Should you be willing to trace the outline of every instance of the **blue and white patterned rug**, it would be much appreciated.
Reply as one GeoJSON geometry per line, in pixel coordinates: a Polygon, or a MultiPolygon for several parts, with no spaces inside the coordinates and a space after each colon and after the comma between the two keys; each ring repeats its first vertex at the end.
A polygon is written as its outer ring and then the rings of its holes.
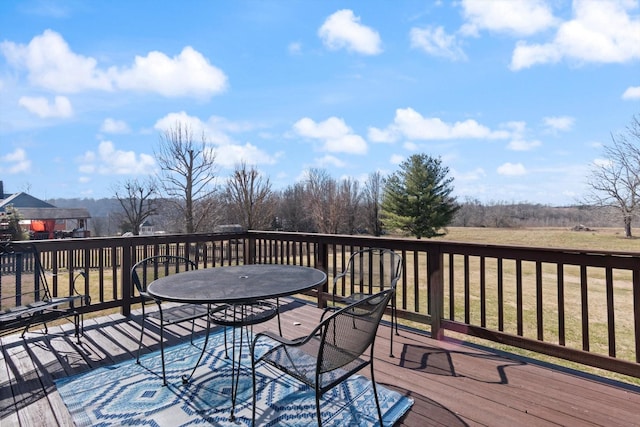
{"type": "MultiPolygon", "coordinates": [[[[190,383],[183,386],[180,375],[191,370],[200,354],[205,338],[197,339],[192,346],[188,343],[166,349],[165,356],[167,363],[167,387],[162,386],[160,353],[156,352],[142,358],[140,366],[132,360],[55,381],[58,390],[77,426],[97,425],[102,426],[129,425],[182,426],[207,424],[236,426],[251,425],[252,391],[250,357],[246,347],[243,356],[234,423],[230,421],[231,360],[224,357],[224,339],[222,331],[211,334],[204,357],[190,383]]],[[[257,424],[263,426],[306,426],[315,424],[315,400],[313,390],[264,364],[259,364],[257,379],[257,424]]],[[[321,400],[323,426],[362,426],[377,425],[377,414],[371,383],[366,377],[358,375],[327,393],[321,400]]],[[[392,426],[413,404],[412,400],[382,386],[377,386],[385,426],[392,426]]]]}

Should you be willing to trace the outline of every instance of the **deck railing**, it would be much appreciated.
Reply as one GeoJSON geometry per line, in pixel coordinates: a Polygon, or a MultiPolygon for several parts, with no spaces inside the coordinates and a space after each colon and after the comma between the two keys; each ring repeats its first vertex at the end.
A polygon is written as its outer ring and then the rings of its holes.
{"type": "MultiPolygon", "coordinates": [[[[202,268],[247,263],[271,263],[305,265],[320,268],[327,272],[330,281],[343,269],[350,254],[361,247],[386,247],[403,255],[404,273],[398,285],[397,304],[400,318],[415,327],[429,329],[432,336],[439,339],[449,330],[640,378],[640,253],[575,250],[476,244],[426,240],[382,238],[356,236],[250,231],[245,233],[176,235],[36,241],[45,265],[54,274],[51,281],[54,294],[65,294],[79,271],[88,271],[83,290],[93,298],[88,312],[119,308],[123,314],[129,315],[132,305],[140,302],[130,284],[129,269],[139,258],[164,253],[176,253],[190,257],[202,268]]],[[[310,292],[322,307],[327,297],[326,288],[310,292]]]]}

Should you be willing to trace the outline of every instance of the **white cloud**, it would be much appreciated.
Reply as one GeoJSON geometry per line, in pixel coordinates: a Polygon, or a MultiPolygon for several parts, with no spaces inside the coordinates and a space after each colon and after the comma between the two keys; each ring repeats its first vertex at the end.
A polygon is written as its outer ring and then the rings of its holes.
{"type": "Polygon", "coordinates": [[[400,164],[405,160],[406,160],[406,156],[404,156],[399,154],[395,154],[390,157],[390,163],[395,165],[399,165],[400,164]]]}
{"type": "Polygon", "coordinates": [[[174,131],[177,125],[181,125],[184,129],[188,129],[195,140],[200,140],[204,136],[205,142],[217,145],[227,145],[235,143],[228,133],[235,133],[251,131],[258,126],[248,122],[235,122],[219,116],[211,116],[208,120],[204,121],[197,117],[191,116],[184,111],[170,113],[157,121],[154,126],[155,129],[164,132],[174,128],[174,131]]]}
{"type": "Polygon", "coordinates": [[[23,172],[29,172],[31,168],[31,162],[28,158],[25,150],[21,148],[17,148],[12,152],[2,156],[0,156],[0,172],[5,173],[11,174],[15,174],[23,172]]]}
{"type": "Polygon", "coordinates": [[[478,181],[486,177],[486,171],[482,168],[476,168],[476,169],[463,173],[454,172],[454,174],[456,181],[463,181],[467,182],[478,181]]]}
{"type": "Polygon", "coordinates": [[[73,116],[73,109],[68,98],[64,96],[55,96],[53,104],[49,104],[49,100],[44,97],[30,97],[24,96],[19,99],[18,104],[26,109],[30,112],[42,118],[67,118],[73,116]]]}
{"type": "Polygon", "coordinates": [[[117,175],[126,175],[149,174],[154,171],[156,164],[153,156],[142,153],[138,155],[133,151],[129,151],[117,150],[112,141],[102,141],[99,145],[97,151],[88,151],[78,159],[79,167],[79,171],[86,174],[117,175]]]}
{"type": "Polygon", "coordinates": [[[227,77],[221,70],[210,64],[204,56],[189,46],[185,47],[179,55],[171,58],[161,52],[153,51],[144,56],[136,56],[133,64],[129,67],[120,67],[113,66],[105,70],[100,68],[96,59],[74,53],[61,35],[51,30],[45,30],[42,35],[34,37],[28,45],[18,44],[8,41],[0,43],[0,52],[6,57],[9,64],[18,69],[25,69],[30,83],[35,86],[62,93],[75,93],[87,90],[112,91],[116,89],[158,93],[167,97],[187,96],[201,98],[206,98],[224,91],[227,86],[227,77]]]}
{"type": "Polygon", "coordinates": [[[293,127],[295,132],[304,137],[319,140],[323,142],[323,149],[329,152],[339,152],[355,154],[366,154],[367,150],[367,143],[361,136],[354,134],[351,128],[349,128],[343,120],[335,117],[332,117],[322,122],[317,123],[309,118],[304,118],[295,123],[293,127]]]}
{"type": "Polygon", "coordinates": [[[35,36],[27,46],[7,41],[0,43],[0,50],[7,59],[8,63],[17,68],[23,68],[27,70],[28,79],[33,85],[47,89],[65,93],[74,93],[89,89],[112,90],[112,83],[106,72],[99,70],[95,59],[73,53],[61,35],[51,30],[45,30],[42,35],[35,36]]]}
{"type": "Polygon", "coordinates": [[[533,149],[542,145],[541,141],[536,140],[528,141],[521,139],[515,139],[510,141],[507,148],[514,151],[529,151],[533,149]]]}
{"type": "Polygon", "coordinates": [[[494,131],[485,126],[480,124],[474,120],[466,120],[461,122],[447,123],[438,118],[428,118],[423,116],[411,108],[397,109],[393,124],[383,131],[377,130],[378,134],[397,135],[402,135],[410,139],[423,140],[446,139],[462,139],[466,138],[481,139],[505,139],[510,136],[510,132],[501,130],[494,131]]]}
{"type": "Polygon", "coordinates": [[[420,147],[419,145],[411,141],[405,141],[402,145],[405,150],[415,152],[419,151],[420,147]]]}
{"type": "Polygon", "coordinates": [[[455,35],[446,34],[442,26],[435,28],[412,28],[410,32],[411,47],[420,49],[428,54],[453,60],[465,60],[466,56],[459,43],[455,35]]]}
{"type": "Polygon", "coordinates": [[[170,113],[156,122],[154,128],[162,132],[175,129],[178,124],[189,131],[194,141],[201,141],[204,136],[205,143],[210,144],[210,149],[214,150],[217,163],[226,168],[234,168],[238,163],[243,162],[254,165],[263,164],[275,164],[282,153],[271,155],[258,147],[250,143],[240,144],[235,142],[229,133],[241,132],[253,130],[256,126],[247,122],[234,122],[218,116],[211,116],[206,122],[183,111],[175,113],[170,113]]]}
{"type": "Polygon", "coordinates": [[[298,55],[301,53],[302,49],[302,44],[299,42],[293,42],[288,45],[288,52],[293,55],[298,55]]]}
{"type": "Polygon", "coordinates": [[[158,93],[166,97],[189,96],[201,98],[206,98],[224,91],[227,85],[227,77],[221,70],[211,65],[205,57],[191,47],[186,46],[179,55],[171,58],[161,52],[151,52],[145,57],[136,56],[134,66],[115,73],[115,80],[119,88],[137,91],[144,91],[158,93]]]}
{"type": "Polygon", "coordinates": [[[216,162],[226,168],[233,169],[238,163],[245,162],[250,165],[267,164],[276,164],[277,158],[283,154],[279,153],[275,156],[270,155],[256,146],[249,143],[244,144],[244,145],[232,144],[221,145],[215,148],[215,158],[216,162]]]}
{"type": "Polygon", "coordinates": [[[367,55],[372,55],[379,54],[382,50],[380,36],[376,31],[364,25],[360,24],[360,18],[355,16],[352,10],[344,9],[336,12],[327,18],[318,31],[318,35],[329,49],[336,50],[344,48],[351,51],[367,55]]]}
{"type": "Polygon", "coordinates": [[[397,133],[390,129],[383,130],[371,126],[368,130],[368,138],[371,142],[382,143],[391,143],[397,141],[398,137],[397,133]]]}
{"type": "Polygon", "coordinates": [[[640,19],[637,15],[633,15],[629,12],[638,6],[636,1],[606,1],[574,0],[573,5],[574,18],[561,24],[553,40],[545,44],[530,44],[523,41],[519,42],[514,50],[510,67],[514,70],[518,70],[539,64],[554,63],[566,58],[581,63],[587,62],[602,63],[622,63],[635,60],[640,58],[640,19]]]}
{"type": "Polygon", "coordinates": [[[600,158],[596,158],[593,162],[593,165],[599,168],[606,167],[610,167],[613,163],[611,159],[600,158]]]}
{"type": "MultiPolygon", "coordinates": [[[[183,130],[188,130],[192,134],[194,138],[200,139],[202,135],[208,135],[208,127],[203,121],[196,117],[188,115],[185,111],[166,114],[168,115],[160,119],[155,123],[154,128],[159,131],[164,132],[171,130],[175,130],[178,125],[182,127],[183,130]]],[[[221,142],[224,143],[228,143],[228,138],[225,137],[221,142]]]]}
{"type": "Polygon", "coordinates": [[[113,119],[114,118],[108,118],[103,121],[100,130],[101,132],[110,133],[120,134],[129,133],[130,129],[128,125],[125,121],[113,119]]]}
{"type": "Polygon", "coordinates": [[[342,168],[346,166],[346,163],[343,161],[334,156],[330,155],[325,155],[324,157],[316,159],[315,163],[319,167],[326,167],[330,166],[335,167],[342,168]]]}
{"type": "Polygon", "coordinates": [[[575,121],[574,117],[564,116],[559,116],[555,117],[545,117],[543,120],[544,125],[554,131],[568,131],[572,128],[575,121]]]}
{"type": "Polygon", "coordinates": [[[636,86],[634,87],[630,87],[626,89],[622,96],[622,100],[623,99],[631,100],[640,99],[640,86],[636,86]]]}
{"type": "Polygon", "coordinates": [[[515,176],[522,175],[526,174],[526,170],[524,166],[520,163],[516,164],[507,162],[497,168],[497,173],[501,175],[510,176],[515,176]]]}
{"type": "Polygon", "coordinates": [[[519,35],[531,35],[547,29],[557,23],[548,4],[544,0],[512,1],[463,0],[462,4],[464,17],[468,22],[461,28],[461,33],[476,36],[480,30],[487,30],[495,32],[504,32],[519,35]]]}

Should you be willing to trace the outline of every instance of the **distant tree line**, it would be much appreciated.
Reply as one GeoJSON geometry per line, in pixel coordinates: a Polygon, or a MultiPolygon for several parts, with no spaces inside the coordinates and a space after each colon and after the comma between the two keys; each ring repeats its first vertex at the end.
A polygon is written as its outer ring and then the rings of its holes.
{"type": "Polygon", "coordinates": [[[577,204],[570,206],[559,207],[533,203],[520,202],[520,203],[501,201],[482,202],[473,198],[466,198],[460,205],[460,207],[450,226],[463,227],[483,227],[504,228],[527,227],[561,227],[576,228],[611,227],[619,225],[616,209],[605,209],[577,204]]]}
{"type": "MultiPolygon", "coordinates": [[[[128,231],[137,234],[145,223],[168,233],[212,232],[220,225],[237,224],[246,229],[337,234],[367,234],[377,236],[388,233],[428,238],[446,233],[446,226],[479,227],[513,227],[532,226],[565,227],[613,227],[619,219],[621,197],[600,197],[596,203],[585,203],[564,207],[554,207],[540,204],[497,202],[484,203],[471,197],[459,202],[453,195],[453,179],[440,159],[424,154],[415,154],[399,165],[399,170],[386,177],[375,171],[364,182],[349,178],[336,179],[323,169],[309,169],[305,178],[281,190],[274,190],[269,179],[254,166],[240,162],[226,181],[218,175],[215,149],[208,143],[204,135],[196,137],[189,128],[179,123],[161,136],[155,155],[160,171],[145,182],[133,179],[113,185],[114,197],[103,201],[88,199],[70,201],[55,199],[49,201],[58,207],[85,206],[92,214],[90,225],[95,236],[115,235],[128,231]]],[[[607,153],[613,157],[619,151],[630,153],[633,145],[621,136],[607,153]]],[[[628,209],[624,212],[625,226],[630,225],[637,212],[628,209]]],[[[640,127],[636,118],[629,134],[637,138],[640,127]]],[[[637,155],[636,181],[640,183],[640,149],[637,155]]],[[[618,178],[620,174],[617,169],[611,181],[619,188],[618,178]]],[[[599,184],[610,182],[600,176],[599,184]]]]}

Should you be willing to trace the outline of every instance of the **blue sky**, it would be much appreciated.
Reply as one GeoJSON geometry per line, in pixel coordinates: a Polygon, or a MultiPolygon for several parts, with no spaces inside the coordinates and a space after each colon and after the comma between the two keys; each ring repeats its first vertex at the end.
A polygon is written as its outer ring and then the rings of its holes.
{"type": "Polygon", "coordinates": [[[308,168],[324,169],[337,179],[348,176],[363,181],[371,172],[392,173],[414,152],[441,158],[454,178],[455,196],[489,202],[530,202],[557,205],[571,204],[585,194],[589,167],[603,155],[602,149],[640,113],[640,2],[636,0],[598,1],[569,0],[353,1],[230,1],[1,0],[0,4],[0,177],[7,192],[26,191],[39,198],[110,197],[119,183],[155,172],[153,153],[164,131],[180,121],[205,138],[216,154],[219,182],[223,182],[241,160],[268,175],[275,190],[303,179],[308,168]]]}

